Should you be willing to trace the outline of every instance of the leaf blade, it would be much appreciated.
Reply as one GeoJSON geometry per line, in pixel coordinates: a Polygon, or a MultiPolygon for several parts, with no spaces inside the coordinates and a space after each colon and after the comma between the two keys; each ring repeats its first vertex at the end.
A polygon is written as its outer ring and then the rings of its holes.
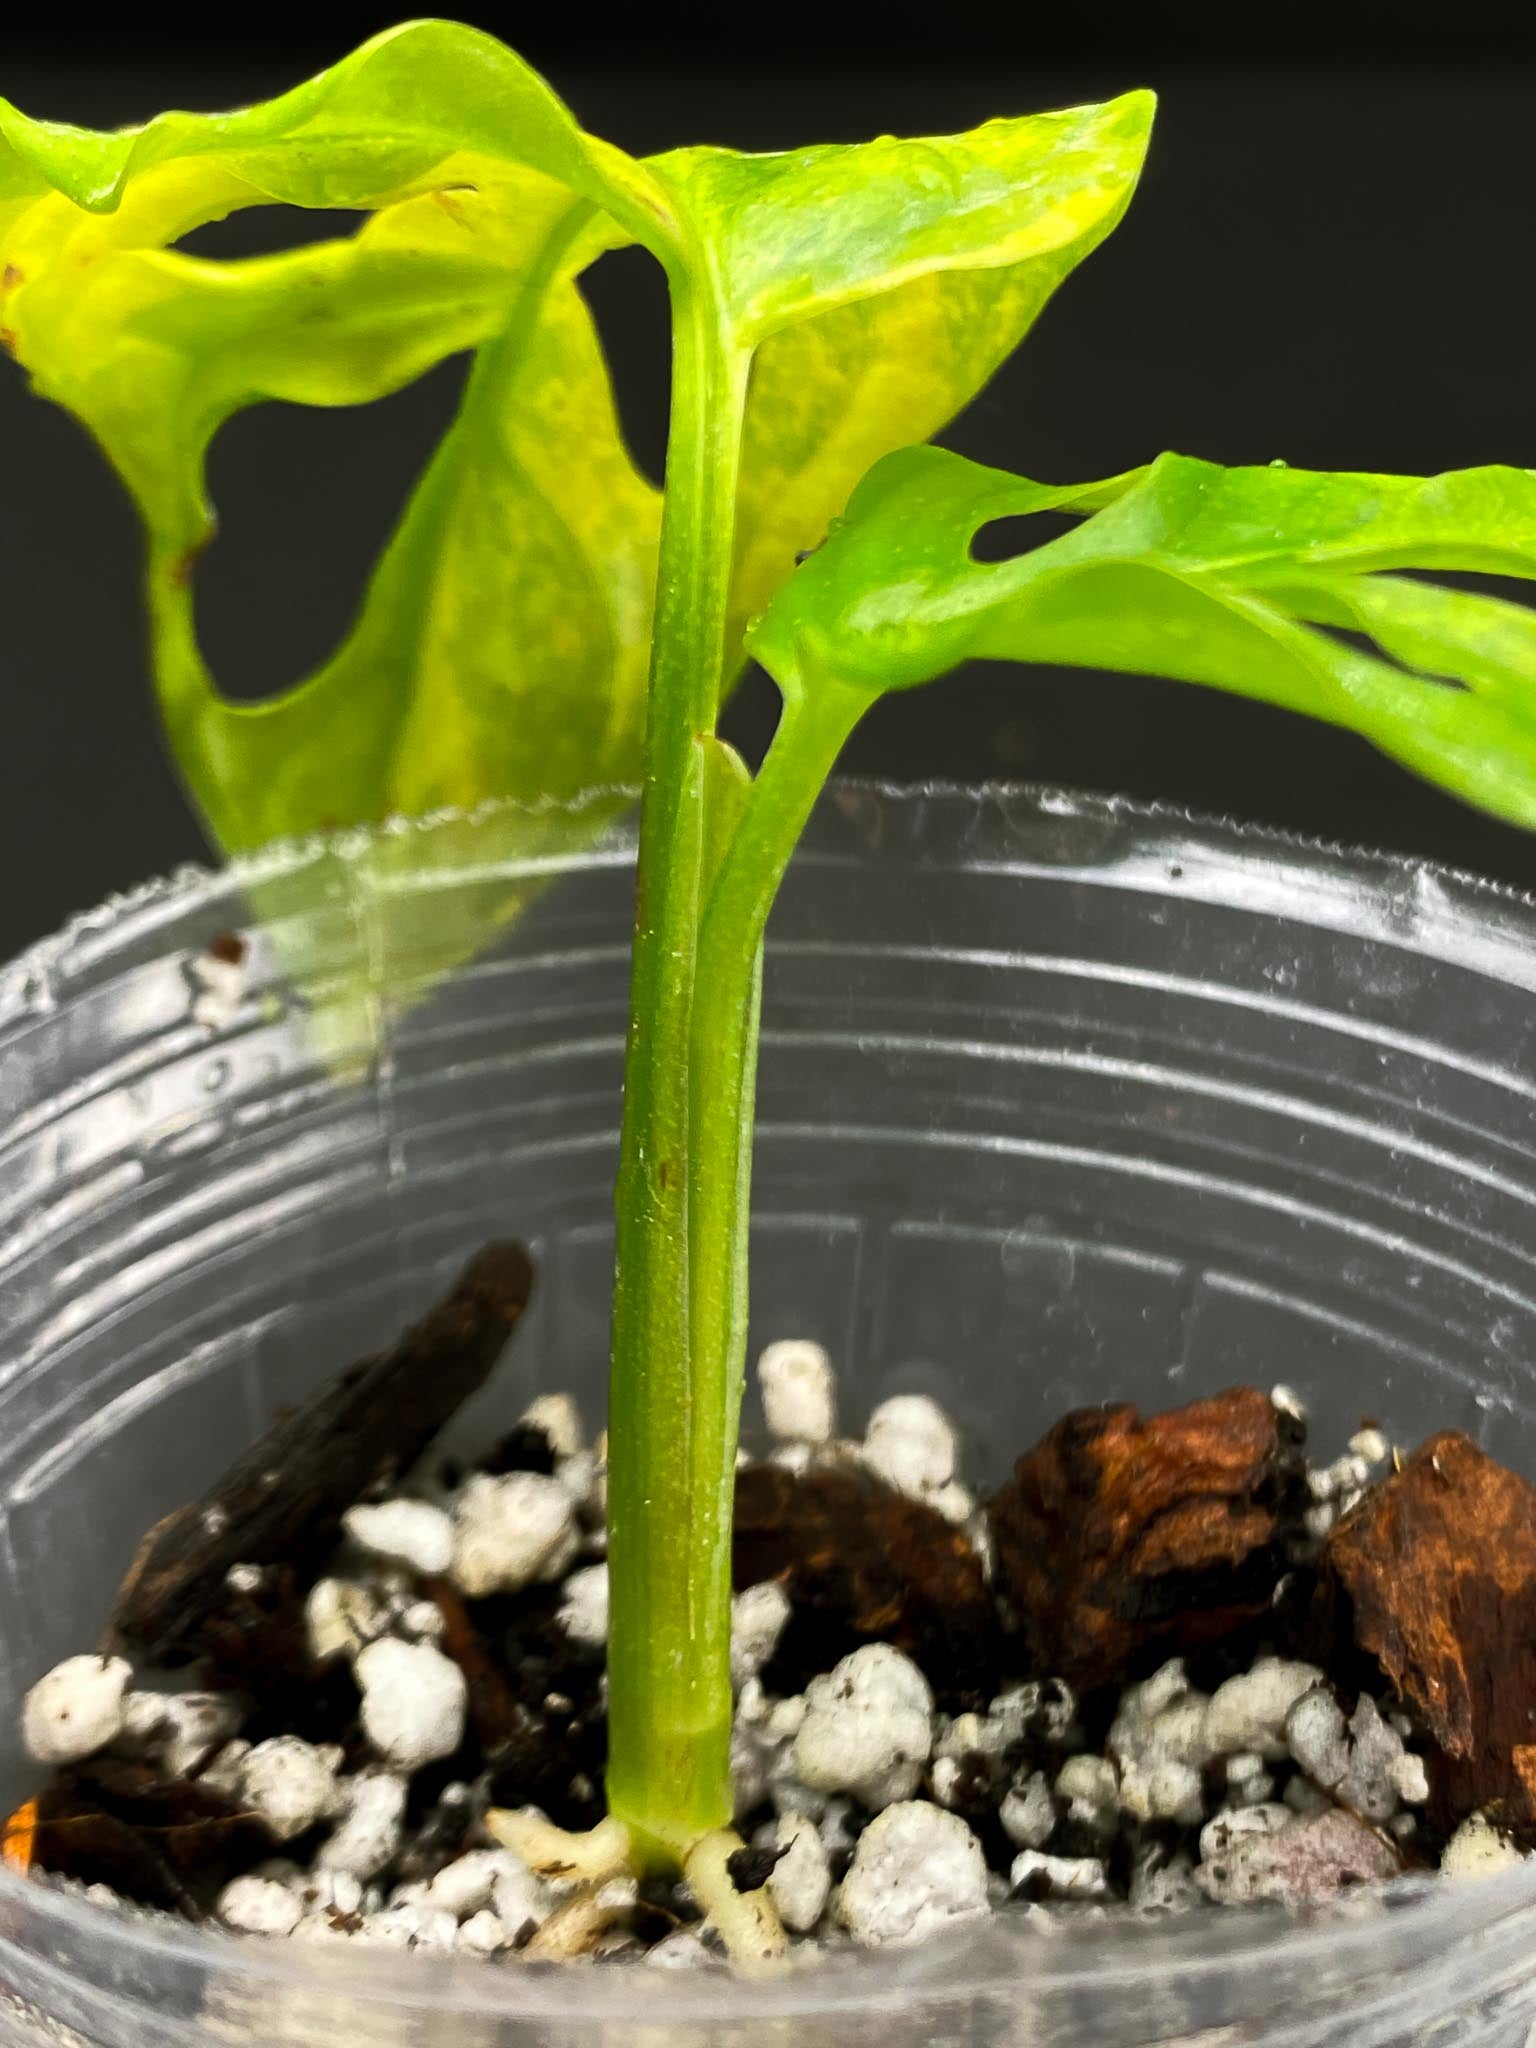
{"type": "Polygon", "coordinates": [[[1423,479],[1249,469],[1229,471],[1174,455],[1102,486],[1050,488],[931,449],[909,449],[882,462],[853,495],[844,526],[781,593],[750,642],[792,702],[825,687],[875,696],[926,681],[968,657],[1155,673],[1239,692],[1345,727],[1467,800],[1523,824],[1536,823],[1536,617],[1518,605],[1384,571],[1490,569],[1536,580],[1536,472],[1497,468],[1423,479]],[[1086,514],[1077,529],[1001,565],[975,561],[970,547],[989,520],[1050,508],[1086,514]],[[1362,650],[1337,636],[1338,627],[1368,632],[1375,649],[1362,650]]]}
{"type": "Polygon", "coordinates": [[[732,646],[792,570],[798,553],[817,544],[861,476],[885,453],[936,433],[969,402],[1022,340],[1064,278],[1114,229],[1133,195],[1145,156],[1155,102],[1151,93],[1131,93],[1107,104],[991,122],[962,135],[842,145],[756,157],[709,149],[681,151],[648,162],[692,232],[708,241],[732,331],[755,355],[745,417],[729,633],[732,646]]]}

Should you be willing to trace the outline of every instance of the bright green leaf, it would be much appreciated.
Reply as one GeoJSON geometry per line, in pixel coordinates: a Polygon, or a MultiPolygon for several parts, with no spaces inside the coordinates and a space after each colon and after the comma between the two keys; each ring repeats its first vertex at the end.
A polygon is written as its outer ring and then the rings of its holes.
{"type": "Polygon", "coordinates": [[[599,251],[636,236],[678,277],[708,278],[733,351],[754,356],[745,409],[727,667],[738,659],[742,631],[875,457],[944,423],[1016,344],[1061,278],[1109,231],[1130,197],[1145,148],[1151,97],[987,125],[965,136],[751,156],[692,149],[639,165],[583,133],[541,78],[489,36],[427,21],[385,33],[322,75],[265,105],[229,115],[168,115],[117,136],[29,120],[0,102],[0,330],[38,385],[89,425],[130,487],[146,521],[157,680],[173,745],[216,838],[233,851],[273,835],[509,794],[523,799],[637,774],[659,510],[624,451],[601,358],[574,280],[599,251]],[[351,634],[318,674],[258,708],[224,703],[196,645],[193,565],[215,531],[203,477],[209,443],[231,414],[261,400],[344,406],[383,396],[451,353],[480,352],[464,410],[404,514],[351,634]],[[268,200],[373,212],[356,237],[250,262],[208,262],[168,246],[209,218],[268,200]]]}
{"type": "Polygon", "coordinates": [[[633,775],[642,724],[658,514],[656,495],[626,456],[593,324],[573,279],[594,249],[589,211],[540,178],[512,218],[477,194],[425,195],[376,214],[355,239],[229,265],[149,250],[104,257],[81,287],[52,275],[19,297],[24,343],[47,367],[37,381],[93,428],[135,494],[150,533],[148,576],[163,710],[183,770],[221,845],[236,851],[282,834],[508,795],[569,797],[591,783],[633,775]],[[362,402],[398,387],[445,353],[480,348],[458,418],[430,464],[374,576],[356,625],[331,660],[298,689],[255,707],[221,699],[196,644],[191,565],[214,531],[202,476],[210,439],[232,412],[264,398],[330,405],[362,402]],[[97,331],[114,336],[110,349],[89,345],[97,331]]]}
{"type": "Polygon", "coordinates": [[[627,238],[612,216],[666,210],[644,170],[585,136],[538,76],[488,36],[429,22],[385,34],[319,78],[262,107],[227,116],[164,116],[140,130],[105,138],[0,112],[0,325],[40,389],[86,422],[126,481],[145,519],[157,687],[178,761],[223,848],[246,849],[272,836],[502,796],[567,798],[595,782],[633,777],[638,763],[659,518],[657,497],[626,455],[597,338],[574,279],[599,251],[627,238]],[[355,627],[321,670],[285,695],[253,708],[223,701],[197,647],[192,566],[215,531],[203,475],[211,438],[233,413],[262,400],[345,406],[381,397],[449,354],[479,351],[460,415],[425,473],[376,571],[355,627]],[[356,237],[244,262],[213,262],[163,247],[200,222],[262,199],[375,209],[356,237]]]}
{"type": "Polygon", "coordinates": [[[1536,578],[1536,472],[1494,467],[1426,479],[1298,472],[1278,466],[1230,470],[1172,455],[1109,485],[1046,488],[930,448],[890,456],[858,489],[838,530],[786,587],[750,639],[753,651],[779,680],[791,705],[814,703],[823,734],[845,730],[883,690],[917,685],[972,657],[1163,674],[1253,696],[1342,725],[1469,800],[1522,823],[1536,823],[1536,620],[1522,605],[1385,571],[1467,571],[1536,578]],[[1076,529],[1002,564],[975,561],[971,543],[989,521],[1051,509],[1084,515],[1076,529]],[[1368,635],[1365,649],[1342,633],[1368,635]]]}
{"type": "Polygon", "coordinates": [[[0,99],[0,241],[17,243],[20,262],[41,244],[29,244],[24,218],[35,205],[51,206],[55,196],[89,214],[112,217],[106,238],[165,242],[198,222],[263,198],[311,208],[374,208],[426,182],[441,184],[446,162],[468,184],[512,167],[539,172],[613,215],[637,240],[670,249],[672,229],[663,197],[638,164],[583,131],[541,76],[495,38],[461,24],[427,20],[388,29],[315,78],[259,106],[217,116],[169,112],[138,128],[107,134],[31,119],[0,99]],[[229,203],[208,210],[200,194],[222,187],[229,203]],[[147,229],[150,213],[159,213],[162,232],[147,229]]]}
{"type": "Polygon", "coordinates": [[[648,169],[672,196],[680,217],[709,254],[732,339],[754,353],[744,429],[729,643],[736,650],[747,621],[789,576],[798,553],[816,544],[860,477],[882,454],[934,435],[976,394],[1024,336],[1058,285],[1112,230],[1130,201],[1145,155],[1155,103],[1144,91],[1102,105],[988,123],[970,133],[745,156],[718,149],[687,150],[649,161],[648,169]]]}

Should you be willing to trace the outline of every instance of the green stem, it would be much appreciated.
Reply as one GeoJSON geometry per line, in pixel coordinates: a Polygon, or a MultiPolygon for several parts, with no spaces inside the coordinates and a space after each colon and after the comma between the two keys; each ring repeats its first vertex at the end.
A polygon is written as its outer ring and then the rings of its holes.
{"type": "Polygon", "coordinates": [[[875,695],[820,677],[813,692],[787,691],[781,722],[751,792],[740,823],[719,865],[704,908],[696,964],[697,1014],[702,1019],[729,989],[738,995],[759,954],[767,919],[791,856],[843,746],[875,695]]]}
{"type": "Polygon", "coordinates": [[[733,1464],[735,1428],[718,1355],[695,1349],[691,1332],[689,1199],[694,1180],[688,1057],[693,1028],[694,960],[705,875],[706,813],[711,784],[701,739],[713,733],[721,688],[746,359],[730,342],[708,288],[683,273],[675,276],[673,394],[649,701],[624,1118],[616,1202],[617,1252],[610,1403],[609,1552],[611,1594],[608,1797],[610,1812],[630,1828],[644,1858],[676,1865],[700,1836],[730,1819],[729,1543],[721,1534],[719,1473],[733,1464]]]}
{"type": "Polygon", "coordinates": [[[708,887],[696,958],[692,1034],[689,1059],[692,1144],[690,1179],[690,1341],[698,1382],[709,1385],[712,1417],[729,1433],[694,1437],[692,1484],[719,1552],[709,1565],[711,1581],[729,1590],[735,1454],[745,1371],[749,1299],[748,1244],[763,937],[769,910],[812,806],[866,700],[833,687],[813,701],[788,701],[776,737],[708,887]]]}

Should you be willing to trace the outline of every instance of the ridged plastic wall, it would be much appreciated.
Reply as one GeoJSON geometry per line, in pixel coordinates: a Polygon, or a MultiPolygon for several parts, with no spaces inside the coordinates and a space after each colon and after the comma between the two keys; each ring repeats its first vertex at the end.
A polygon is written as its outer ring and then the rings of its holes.
{"type": "MultiPolygon", "coordinates": [[[[1402,862],[1348,856],[1114,803],[1027,792],[896,792],[850,785],[824,801],[773,919],[767,976],[754,1225],[753,1339],[815,1335],[839,1360],[850,1422],[892,1390],[936,1391],[967,1431],[973,1473],[989,1481],[1067,1405],[1115,1396],[1163,1406],[1240,1381],[1296,1385],[1331,1445],[1371,1414],[1408,1438],[1450,1424],[1528,1469],[1536,1449],[1536,908],[1507,892],[1402,862]]],[[[96,1638],[119,1572],[144,1528],[216,1474],[277,1406],[392,1334],[479,1240],[513,1231],[539,1252],[538,1304],[495,1385],[456,1426],[481,1438],[541,1387],[571,1387],[601,1420],[633,845],[611,802],[574,817],[503,813],[269,854],[232,876],[185,875],[88,916],[0,979],[0,1784],[24,1792],[15,1703],[41,1668],[96,1638]],[[238,1010],[217,1030],[194,1018],[195,957],[222,931],[253,933],[238,1010]],[[477,962],[426,985],[456,933],[520,899],[525,912],[477,962]]],[[[1536,2011],[1536,1870],[1487,1887],[1437,1888],[1299,1928],[1266,1915],[1046,1935],[1018,1922],[766,1987],[589,1971],[570,1976],[235,1942],[99,1910],[0,1874],[0,2043],[327,2043],[666,2048],[1174,2043],[1524,2044],[1536,2011]]]]}

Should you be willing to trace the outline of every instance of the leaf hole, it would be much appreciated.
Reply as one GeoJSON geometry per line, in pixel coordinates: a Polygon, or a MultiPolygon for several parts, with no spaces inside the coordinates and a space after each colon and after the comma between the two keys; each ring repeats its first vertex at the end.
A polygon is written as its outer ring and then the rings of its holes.
{"type": "Polygon", "coordinates": [[[201,643],[221,693],[236,703],[260,703],[281,695],[328,658],[357,616],[375,565],[423,469],[456,413],[470,359],[466,354],[441,363],[405,389],[363,406],[332,409],[265,403],[237,415],[220,431],[209,453],[209,490],[219,518],[219,535],[198,564],[194,602],[201,643]]]}
{"type": "Polygon", "coordinates": [[[1308,628],[1320,637],[1352,652],[1386,664],[1402,675],[1460,693],[1467,687],[1459,678],[1417,668],[1402,660],[1365,631],[1314,622],[1308,628]]]}
{"type": "Polygon", "coordinates": [[[310,209],[275,203],[248,207],[196,227],[173,245],[183,253],[203,258],[229,260],[274,255],[323,241],[350,238],[370,216],[365,210],[310,209]]]}
{"type": "Polygon", "coordinates": [[[665,276],[657,261],[642,248],[630,247],[607,252],[581,276],[581,287],[593,317],[609,368],[623,438],[636,467],[655,485],[664,475],[668,432],[671,358],[671,312],[665,276]]]}
{"type": "Polygon", "coordinates": [[[1053,510],[1043,510],[1029,513],[1005,515],[986,522],[972,536],[969,549],[970,559],[983,565],[997,565],[1018,559],[1076,529],[1081,523],[1079,515],[1053,510]]]}
{"type": "Polygon", "coordinates": [[[1389,572],[1392,576],[1511,603],[1530,609],[1536,605],[1536,581],[1494,573],[1408,569],[1389,572]]]}

